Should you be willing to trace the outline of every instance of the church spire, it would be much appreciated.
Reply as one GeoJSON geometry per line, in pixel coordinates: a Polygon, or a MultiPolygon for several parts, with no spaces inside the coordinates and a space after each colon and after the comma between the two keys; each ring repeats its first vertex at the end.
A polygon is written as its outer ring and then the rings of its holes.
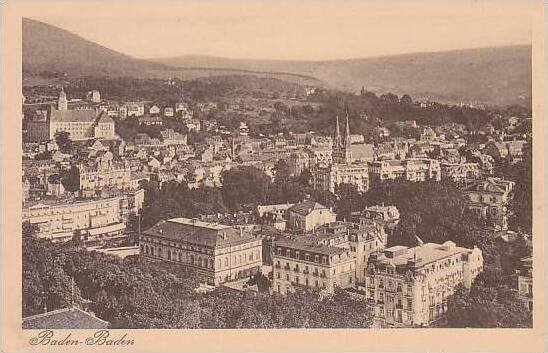
{"type": "Polygon", "coordinates": [[[59,95],[58,101],[58,105],[57,109],[60,110],[67,110],[68,108],[68,104],[66,95],[64,91],[64,90],[63,86],[59,95]]]}
{"type": "Polygon", "coordinates": [[[347,112],[346,119],[346,126],[344,139],[344,143],[345,147],[349,148],[351,144],[350,136],[349,121],[349,117],[347,112]]]}
{"type": "Polygon", "coordinates": [[[342,144],[340,132],[339,123],[339,118],[340,117],[336,116],[336,127],[334,139],[333,144],[335,146],[341,146],[342,144]]]}

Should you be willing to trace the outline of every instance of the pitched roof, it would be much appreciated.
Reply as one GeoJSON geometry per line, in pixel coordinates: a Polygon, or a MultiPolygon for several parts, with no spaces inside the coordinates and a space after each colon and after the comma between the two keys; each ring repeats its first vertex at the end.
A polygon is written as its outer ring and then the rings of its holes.
{"type": "Polygon", "coordinates": [[[23,318],[22,328],[25,329],[101,329],[108,328],[109,322],[103,320],[96,317],[92,314],[75,307],[70,308],[65,308],[23,318]]]}
{"type": "Polygon", "coordinates": [[[296,204],[289,208],[289,211],[297,213],[297,214],[306,215],[310,214],[313,210],[324,210],[328,208],[314,201],[305,201],[300,203],[296,204]]]}
{"type": "Polygon", "coordinates": [[[296,240],[277,240],[274,242],[274,246],[278,246],[297,250],[306,251],[319,254],[330,255],[342,254],[348,252],[348,249],[343,248],[334,246],[329,246],[318,243],[316,240],[312,241],[307,241],[304,239],[300,239],[296,240]]]}
{"type": "Polygon", "coordinates": [[[215,246],[234,245],[248,242],[255,239],[254,236],[242,230],[241,231],[229,226],[218,224],[203,222],[198,220],[185,218],[174,218],[165,221],[161,221],[151,228],[145,231],[144,234],[152,236],[165,238],[177,241],[184,241],[194,244],[214,247],[215,246]]]}
{"type": "Polygon", "coordinates": [[[93,110],[59,110],[52,108],[50,116],[50,121],[57,122],[87,122],[91,123],[95,122],[97,117],[97,113],[93,110]]]}
{"type": "Polygon", "coordinates": [[[352,144],[351,147],[352,158],[355,160],[359,160],[366,161],[373,160],[375,156],[375,152],[374,147],[372,144],[352,144]]]}

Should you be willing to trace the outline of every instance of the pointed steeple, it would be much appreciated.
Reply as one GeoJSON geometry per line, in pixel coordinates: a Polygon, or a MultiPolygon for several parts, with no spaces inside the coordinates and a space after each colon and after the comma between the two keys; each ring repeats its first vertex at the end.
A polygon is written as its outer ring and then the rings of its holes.
{"type": "Polygon", "coordinates": [[[68,104],[66,95],[64,91],[64,90],[63,86],[59,95],[58,102],[58,110],[67,110],[68,108],[68,104]]]}
{"type": "Polygon", "coordinates": [[[339,124],[339,118],[340,117],[336,116],[336,127],[334,139],[333,144],[333,146],[342,146],[339,124]]]}
{"type": "Polygon", "coordinates": [[[344,140],[344,145],[349,148],[351,144],[350,136],[349,121],[349,117],[347,112],[346,119],[346,126],[344,140]]]}

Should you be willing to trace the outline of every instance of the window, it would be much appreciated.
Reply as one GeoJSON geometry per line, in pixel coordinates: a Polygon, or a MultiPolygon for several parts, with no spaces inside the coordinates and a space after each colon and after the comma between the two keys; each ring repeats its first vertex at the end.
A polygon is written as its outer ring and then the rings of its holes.
{"type": "Polygon", "coordinates": [[[277,278],[280,279],[281,277],[280,273],[278,271],[277,273],[277,278]]]}
{"type": "Polygon", "coordinates": [[[286,274],[286,280],[289,281],[289,274],[286,274]]]}

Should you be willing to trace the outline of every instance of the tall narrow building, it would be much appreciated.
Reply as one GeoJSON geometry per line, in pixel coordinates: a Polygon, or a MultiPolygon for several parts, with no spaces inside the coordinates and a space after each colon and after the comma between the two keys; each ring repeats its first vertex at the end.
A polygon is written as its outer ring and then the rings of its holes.
{"type": "Polygon", "coordinates": [[[67,110],[68,108],[68,103],[66,95],[63,88],[62,87],[58,100],[58,110],[67,110]]]}
{"type": "Polygon", "coordinates": [[[341,138],[339,126],[339,121],[337,116],[336,123],[336,128],[335,135],[333,143],[333,148],[332,152],[333,164],[349,164],[352,162],[351,143],[349,124],[348,115],[346,117],[346,123],[344,135],[341,138]]]}

